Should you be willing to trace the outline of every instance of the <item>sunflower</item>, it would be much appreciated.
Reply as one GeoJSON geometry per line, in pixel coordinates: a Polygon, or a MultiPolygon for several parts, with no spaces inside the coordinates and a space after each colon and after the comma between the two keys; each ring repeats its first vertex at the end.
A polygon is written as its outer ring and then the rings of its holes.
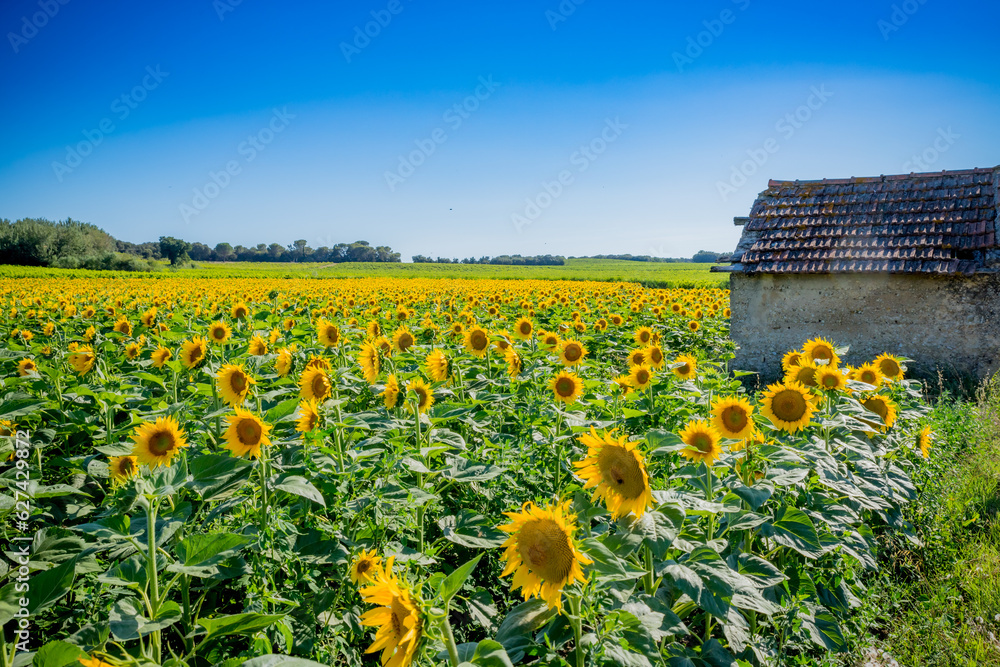
{"type": "Polygon", "coordinates": [[[110,472],[113,482],[118,483],[124,482],[131,478],[136,476],[139,472],[139,463],[136,456],[123,456],[119,457],[111,457],[109,465],[110,472]]]}
{"type": "Polygon", "coordinates": [[[211,342],[215,344],[223,344],[230,338],[232,331],[229,325],[218,320],[209,326],[208,337],[211,342]]]}
{"type": "Polygon", "coordinates": [[[256,335],[251,338],[248,349],[248,353],[253,356],[262,356],[267,354],[267,343],[260,335],[256,335]]]}
{"type": "Polygon", "coordinates": [[[415,344],[415,338],[407,326],[401,326],[393,333],[392,342],[394,349],[400,352],[405,352],[415,344]]]}
{"type": "Polygon", "coordinates": [[[742,440],[752,436],[755,431],[755,426],[752,415],[754,408],[746,398],[740,397],[732,397],[728,398],[719,398],[712,402],[712,425],[723,437],[733,440],[742,440]]]}
{"type": "Polygon", "coordinates": [[[241,365],[225,364],[219,370],[216,375],[219,392],[224,400],[231,406],[241,405],[250,391],[251,385],[255,384],[255,380],[248,376],[241,365]]]}
{"type": "Polygon", "coordinates": [[[185,435],[174,418],[169,416],[156,418],[155,422],[144,422],[135,428],[132,437],[134,444],[132,453],[137,459],[139,463],[146,464],[152,469],[160,465],[169,465],[173,457],[184,447],[188,446],[185,435]]]}
{"type": "Polygon", "coordinates": [[[366,584],[374,583],[378,572],[382,569],[381,561],[381,557],[377,556],[375,550],[368,551],[362,550],[355,558],[351,566],[350,573],[350,579],[352,583],[357,584],[359,583],[366,584]]]}
{"type": "Polygon", "coordinates": [[[132,332],[132,325],[123,315],[114,323],[113,330],[116,332],[124,334],[126,336],[130,336],[132,332]]]}
{"type": "Polygon", "coordinates": [[[924,458],[929,458],[931,448],[933,440],[933,434],[930,426],[925,426],[917,435],[916,444],[924,458]]]}
{"type": "Polygon", "coordinates": [[[33,359],[25,357],[18,362],[18,373],[20,377],[25,377],[32,374],[36,374],[38,370],[36,363],[33,359]]]}
{"type": "Polygon", "coordinates": [[[647,345],[653,340],[653,330],[649,327],[643,326],[634,331],[633,337],[635,342],[640,345],[647,345]]]}
{"type": "Polygon", "coordinates": [[[264,422],[256,415],[237,406],[234,414],[226,418],[229,423],[225,436],[227,442],[223,447],[230,450],[234,455],[241,457],[247,455],[251,458],[259,458],[261,451],[261,447],[272,445],[268,435],[272,427],[264,422]]]}
{"type": "Polygon", "coordinates": [[[855,369],[852,375],[852,379],[877,387],[881,385],[885,378],[883,374],[875,364],[871,363],[866,363],[855,369]]]}
{"type": "Polygon", "coordinates": [[[504,358],[507,364],[508,370],[508,374],[511,379],[516,379],[522,371],[523,367],[523,363],[520,356],[513,347],[508,347],[504,352],[504,358]]]}
{"type": "Polygon", "coordinates": [[[304,370],[299,382],[300,390],[300,397],[308,400],[323,401],[331,395],[332,391],[332,385],[326,370],[320,367],[312,367],[304,370]]]}
{"type": "Polygon", "coordinates": [[[620,392],[624,397],[633,391],[630,378],[626,375],[620,375],[612,378],[612,389],[620,392]]]}
{"type": "Polygon", "coordinates": [[[561,341],[560,337],[555,332],[544,332],[540,331],[539,334],[541,347],[548,350],[553,350],[557,349],[561,341]]]}
{"type": "Polygon", "coordinates": [[[181,357],[181,361],[186,368],[192,369],[199,365],[206,358],[207,350],[207,343],[204,338],[195,336],[190,341],[186,341],[182,344],[181,357]]]}
{"type": "Polygon", "coordinates": [[[688,322],[687,328],[692,332],[696,332],[700,329],[701,325],[698,321],[692,320],[688,322]]]}
{"type": "Polygon", "coordinates": [[[801,384],[807,387],[817,387],[816,373],[819,367],[807,358],[803,358],[798,366],[793,366],[786,374],[784,380],[787,383],[791,382],[801,384]]]}
{"type": "Polygon", "coordinates": [[[359,592],[366,603],[378,606],[364,613],[361,618],[362,625],[379,628],[372,644],[365,653],[372,653],[381,650],[380,661],[384,667],[407,667],[413,662],[421,639],[423,621],[420,609],[407,587],[400,582],[392,571],[395,557],[389,557],[384,568],[376,567],[371,569],[374,573],[374,581],[359,592]]]}
{"type": "Polygon", "coordinates": [[[646,349],[636,349],[631,352],[628,359],[630,366],[639,366],[647,363],[646,353],[647,354],[646,349]]]}
{"type": "Polygon", "coordinates": [[[168,361],[172,358],[172,354],[169,349],[162,346],[160,346],[152,352],[151,357],[154,368],[162,368],[165,364],[168,361]]]}
{"type": "Polygon", "coordinates": [[[652,345],[643,351],[646,363],[656,369],[662,369],[665,363],[665,358],[661,349],[658,345],[652,345]]]}
{"type": "Polygon", "coordinates": [[[473,326],[465,333],[464,342],[466,350],[476,357],[483,357],[487,353],[489,346],[489,333],[481,327],[477,326],[473,326]]]}
{"type": "Polygon", "coordinates": [[[801,363],[803,359],[803,355],[801,351],[797,350],[791,350],[784,355],[782,359],[782,368],[786,373],[801,363]]]}
{"type": "Polygon", "coordinates": [[[614,431],[598,434],[592,425],[590,434],[583,433],[580,441],[588,447],[587,458],[575,463],[579,476],[585,480],[584,489],[596,487],[592,499],[601,498],[605,502],[613,521],[632,512],[640,520],[647,509],[653,505],[653,499],[642,452],[637,449],[638,441],[628,441],[627,434],[616,437],[614,431]]]}
{"type": "Polygon", "coordinates": [[[89,372],[94,367],[96,360],[96,356],[93,350],[90,346],[81,346],[77,351],[68,356],[68,363],[78,374],[82,376],[89,372]]]}
{"type": "Polygon", "coordinates": [[[550,390],[553,392],[555,400],[563,402],[567,404],[573,404],[582,396],[583,390],[583,382],[577,375],[564,371],[560,371],[550,382],[550,390]]]}
{"type": "Polygon", "coordinates": [[[34,334],[29,330],[26,329],[19,332],[22,340],[29,342],[34,338],[34,334]]]}
{"type": "Polygon", "coordinates": [[[450,365],[448,359],[442,350],[435,349],[428,354],[425,360],[426,370],[431,379],[436,382],[442,382],[447,380],[450,372],[450,365]]]}
{"type": "Polygon", "coordinates": [[[298,413],[296,431],[304,433],[312,431],[317,427],[320,417],[317,402],[311,399],[301,400],[298,406],[298,413]]]}
{"type": "Polygon", "coordinates": [[[783,384],[779,383],[769,385],[761,402],[761,412],[766,417],[778,428],[793,433],[806,427],[810,422],[812,415],[816,409],[812,394],[807,387],[797,382],[787,381],[783,384]]]}
{"type": "Polygon", "coordinates": [[[157,309],[154,307],[144,312],[140,317],[140,322],[145,326],[149,328],[154,326],[157,314],[157,309]]]}
{"type": "Polygon", "coordinates": [[[84,667],[114,667],[110,663],[103,661],[96,657],[92,657],[84,655],[76,659],[84,667]]]}
{"type": "Polygon", "coordinates": [[[241,320],[248,318],[250,311],[246,304],[238,301],[231,309],[230,314],[233,319],[241,320]]]}
{"type": "Polygon", "coordinates": [[[697,374],[697,359],[690,355],[680,355],[671,362],[672,367],[672,371],[679,379],[687,380],[695,378],[697,374]]]}
{"type": "Polygon", "coordinates": [[[96,335],[96,331],[95,327],[91,325],[85,331],[82,337],[85,342],[91,342],[96,335]]]}
{"type": "Polygon", "coordinates": [[[382,332],[381,326],[379,322],[374,320],[368,322],[366,327],[367,337],[372,339],[376,338],[380,336],[382,332]]]}
{"type": "Polygon", "coordinates": [[[304,369],[319,368],[329,373],[333,369],[330,361],[322,357],[315,355],[310,355],[310,357],[306,364],[304,369]]]}
{"type": "Polygon", "coordinates": [[[279,376],[284,377],[288,375],[292,368],[293,362],[293,358],[291,350],[286,347],[279,350],[275,359],[274,365],[279,376]]]}
{"type": "Polygon", "coordinates": [[[562,611],[562,588],[575,582],[585,580],[581,566],[593,563],[578,548],[574,539],[576,528],[574,515],[569,512],[571,500],[541,508],[530,502],[524,504],[518,513],[504,513],[512,522],[498,527],[511,535],[501,546],[507,548],[502,557],[506,564],[501,576],[513,574],[512,587],[521,589],[524,600],[534,597],[544,600],[549,607],[562,611]]]}
{"type": "Polygon", "coordinates": [[[895,423],[897,415],[897,406],[892,400],[884,396],[874,395],[862,401],[861,402],[865,409],[878,415],[881,419],[883,423],[881,425],[864,420],[866,424],[884,433],[888,431],[895,423]]]}
{"type": "Polygon", "coordinates": [[[804,343],[803,349],[803,355],[805,359],[814,363],[824,363],[830,366],[837,366],[840,360],[835,350],[834,344],[822,338],[818,337],[804,343]]]}
{"type": "Polygon", "coordinates": [[[296,323],[294,319],[290,318],[286,318],[282,323],[282,328],[286,331],[290,331],[294,328],[296,323]]]}
{"type": "Polygon", "coordinates": [[[846,390],[848,378],[839,368],[825,365],[818,368],[815,373],[815,378],[816,386],[821,389],[827,391],[831,391],[846,390]]]}
{"type": "Polygon", "coordinates": [[[128,360],[133,360],[139,357],[141,353],[141,346],[137,343],[131,343],[125,346],[125,355],[128,360]]]}
{"type": "Polygon", "coordinates": [[[370,342],[374,347],[381,352],[382,356],[387,358],[390,357],[393,351],[392,343],[386,337],[379,337],[370,342]]]}
{"type": "Polygon", "coordinates": [[[720,445],[721,435],[718,430],[703,419],[691,419],[679,434],[680,439],[688,446],[679,453],[687,458],[697,462],[703,462],[710,467],[723,451],[720,445]]]}
{"type": "Polygon", "coordinates": [[[648,365],[631,366],[629,376],[630,384],[636,389],[645,389],[651,384],[654,374],[652,369],[648,365]]]}
{"type": "Polygon", "coordinates": [[[898,381],[904,378],[905,368],[902,364],[902,360],[895,356],[887,353],[884,353],[876,358],[874,363],[885,378],[890,381],[898,381]]]}
{"type": "Polygon", "coordinates": [[[516,322],[514,326],[514,336],[522,340],[529,340],[534,330],[533,323],[528,318],[521,317],[516,322]]]}
{"type": "Polygon", "coordinates": [[[400,388],[395,375],[391,373],[388,377],[384,388],[382,394],[384,404],[387,409],[391,409],[395,408],[397,403],[400,392],[400,388]]]}
{"type": "Polygon", "coordinates": [[[339,327],[332,323],[322,319],[317,322],[317,332],[319,343],[326,347],[333,347],[339,344],[340,338],[340,332],[339,327]]]}
{"type": "Polygon", "coordinates": [[[587,348],[582,345],[579,341],[573,340],[566,340],[562,342],[560,350],[560,359],[565,366],[573,366],[581,363],[588,353],[587,348]]]}
{"type": "Polygon", "coordinates": [[[416,393],[417,397],[417,402],[416,407],[420,413],[424,413],[432,407],[434,403],[434,398],[431,388],[420,378],[416,378],[407,382],[406,389],[408,393],[412,391],[416,393]]]}
{"type": "Polygon", "coordinates": [[[379,349],[372,343],[366,342],[362,344],[358,359],[360,365],[365,378],[369,384],[373,384],[379,375],[380,369],[380,362],[379,349]]]}
{"type": "MultiPolygon", "coordinates": [[[[279,329],[275,328],[272,328],[269,333],[268,337],[269,343],[271,346],[275,345],[282,335],[279,329]]],[[[262,355],[267,353],[267,345],[265,345],[262,353],[260,354],[262,355]]],[[[253,348],[251,347],[250,353],[253,354],[253,348]]],[[[251,346],[253,345],[253,341],[251,341],[251,346]]]]}

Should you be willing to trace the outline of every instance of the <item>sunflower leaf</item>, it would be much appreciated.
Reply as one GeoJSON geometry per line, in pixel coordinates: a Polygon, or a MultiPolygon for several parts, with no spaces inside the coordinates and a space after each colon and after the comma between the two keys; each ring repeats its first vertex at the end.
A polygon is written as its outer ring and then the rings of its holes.
{"type": "Polygon", "coordinates": [[[438,590],[444,604],[448,605],[452,599],[464,585],[466,581],[482,557],[482,553],[474,558],[457,568],[453,572],[443,579],[438,590]]]}

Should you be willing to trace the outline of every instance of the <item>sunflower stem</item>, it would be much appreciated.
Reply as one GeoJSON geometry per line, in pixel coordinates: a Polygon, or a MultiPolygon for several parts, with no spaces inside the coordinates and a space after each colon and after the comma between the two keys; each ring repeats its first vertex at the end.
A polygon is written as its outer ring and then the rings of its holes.
{"type": "Polygon", "coordinates": [[[644,557],[646,570],[646,574],[644,576],[644,588],[649,596],[655,595],[656,589],[654,567],[654,561],[651,547],[646,543],[644,551],[644,557]]]}
{"type": "MultiPolygon", "coordinates": [[[[147,510],[147,574],[150,591],[149,598],[149,610],[151,619],[156,619],[160,604],[159,587],[156,557],[157,552],[156,545],[156,517],[158,500],[147,498],[148,505],[147,510]]],[[[162,662],[161,657],[161,635],[159,630],[151,632],[150,640],[153,661],[158,664],[162,662]]]]}
{"type": "Polygon", "coordinates": [[[453,667],[458,667],[461,663],[459,657],[455,637],[449,619],[449,611],[446,605],[441,623],[445,638],[445,642],[449,657],[450,663],[453,667]]]}
{"type": "Polygon", "coordinates": [[[561,465],[563,456],[562,443],[559,439],[561,429],[562,411],[556,406],[557,418],[553,446],[555,454],[554,475],[554,493],[556,497],[560,497],[562,492],[562,485],[561,480],[562,476],[561,465]]]}
{"type": "Polygon", "coordinates": [[[575,595],[568,595],[568,599],[571,612],[571,622],[574,634],[576,663],[576,667],[585,667],[585,659],[584,650],[582,644],[582,635],[581,596],[575,595]]]}
{"type": "MultiPolygon", "coordinates": [[[[713,478],[711,468],[708,464],[704,464],[706,469],[706,485],[707,491],[706,500],[711,503],[714,497],[713,478]]],[[[714,513],[709,515],[709,519],[707,537],[707,541],[711,541],[714,537],[715,523],[715,516],[714,513]]]]}

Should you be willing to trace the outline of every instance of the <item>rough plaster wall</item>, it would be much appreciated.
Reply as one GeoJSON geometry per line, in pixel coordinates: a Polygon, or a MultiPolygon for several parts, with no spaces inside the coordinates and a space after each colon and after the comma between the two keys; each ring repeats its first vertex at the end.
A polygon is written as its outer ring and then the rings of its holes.
{"type": "Polygon", "coordinates": [[[746,275],[733,273],[730,278],[732,315],[730,336],[740,346],[733,367],[759,373],[763,379],[774,380],[780,373],[780,359],[787,350],[798,348],[808,339],[819,335],[851,348],[844,362],[857,366],[885,351],[915,359],[909,373],[919,376],[933,376],[940,369],[950,376],[988,377],[1000,367],[1000,275],[991,274],[968,277],[942,277],[876,274],[830,275],[746,275]]]}

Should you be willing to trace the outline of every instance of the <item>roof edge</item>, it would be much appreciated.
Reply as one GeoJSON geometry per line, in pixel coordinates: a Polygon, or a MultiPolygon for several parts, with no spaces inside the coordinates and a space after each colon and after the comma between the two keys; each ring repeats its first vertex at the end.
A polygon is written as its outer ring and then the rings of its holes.
{"type": "Polygon", "coordinates": [[[841,185],[859,183],[868,183],[882,181],[905,180],[905,179],[938,177],[943,175],[948,176],[953,176],[994,173],[995,177],[1000,176],[1000,165],[994,167],[959,170],[944,170],[936,172],[912,172],[908,174],[884,175],[869,177],[855,177],[835,179],[801,180],[779,180],[771,179],[767,182],[769,188],[789,185],[804,184],[812,185],[819,184],[826,184],[841,185]]]}

